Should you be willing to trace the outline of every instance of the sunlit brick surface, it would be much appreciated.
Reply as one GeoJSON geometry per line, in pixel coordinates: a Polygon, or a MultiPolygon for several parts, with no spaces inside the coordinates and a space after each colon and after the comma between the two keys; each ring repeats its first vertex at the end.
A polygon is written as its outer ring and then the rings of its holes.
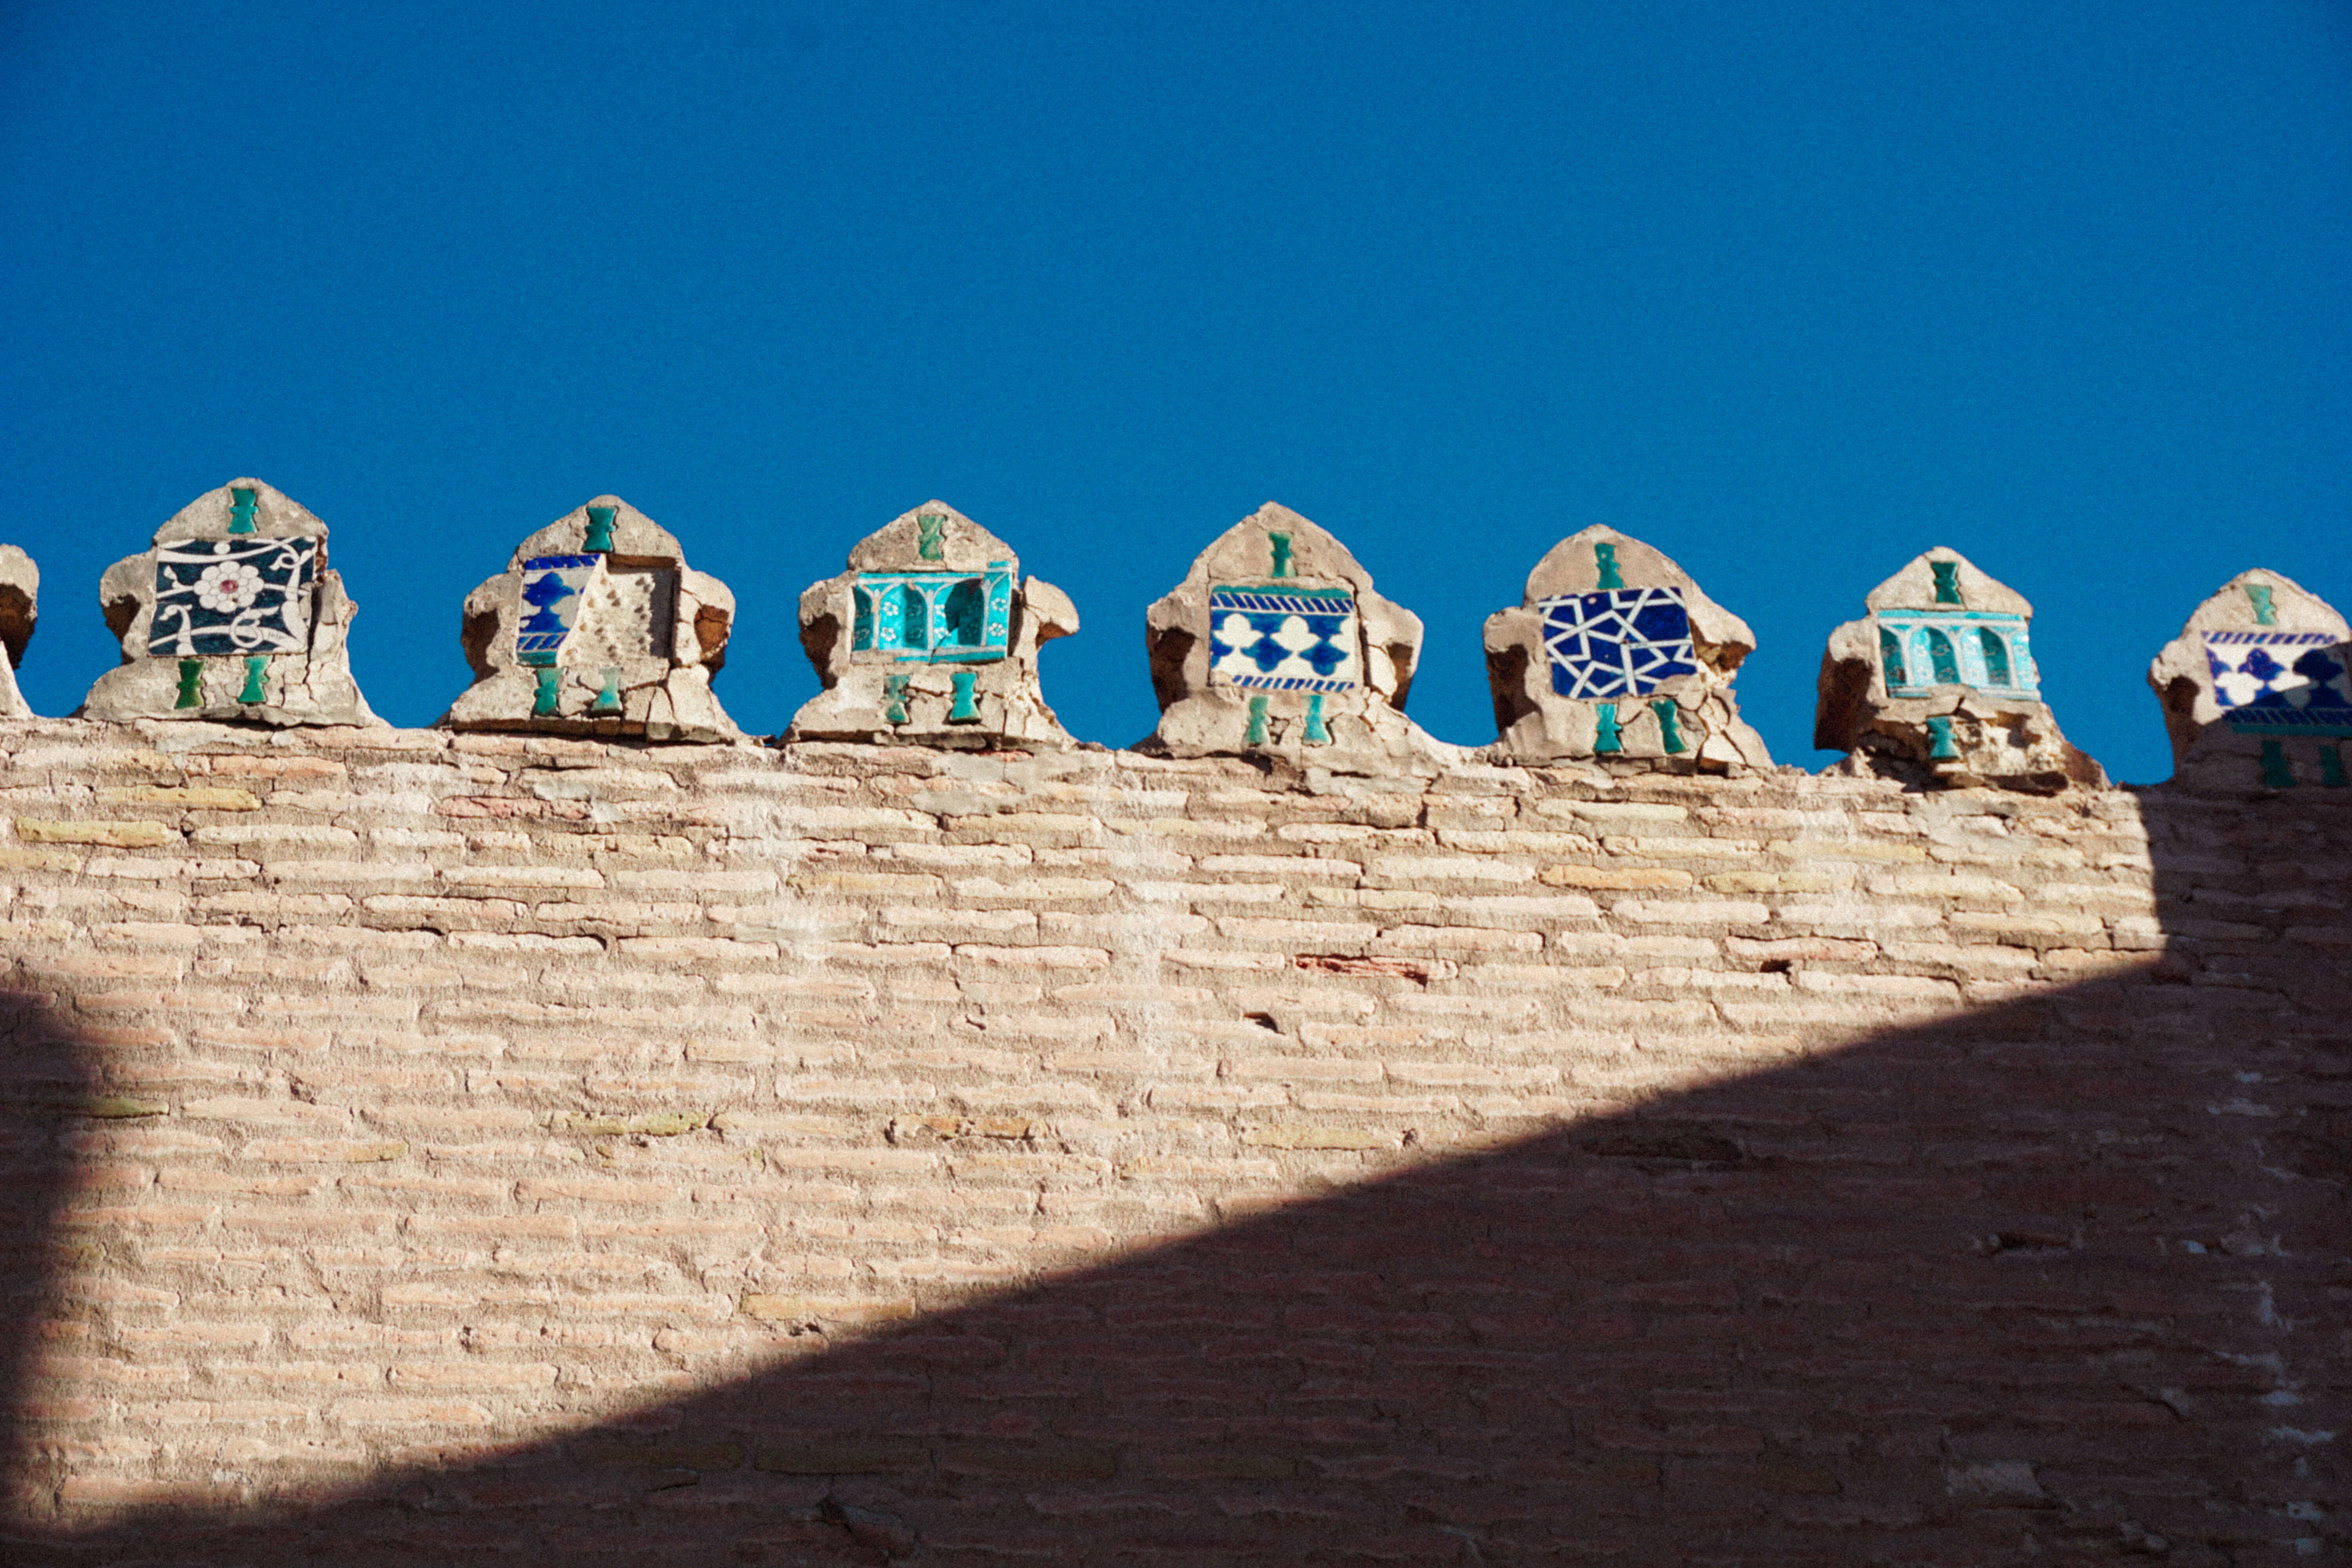
{"type": "Polygon", "coordinates": [[[1270,777],[1239,762],[1161,763],[1108,752],[968,757],[856,746],[651,748],[397,731],[258,732],[35,721],[6,735],[0,918],[12,986],[10,1287],[18,1338],[11,1549],[25,1562],[2021,1562],[2159,1549],[2175,1563],[2300,1560],[2342,1548],[2345,1270],[2352,813],[2319,790],[2253,805],[2120,791],[2056,800],[1772,775],[1738,783],[1469,768],[1434,782],[1270,777]]]}

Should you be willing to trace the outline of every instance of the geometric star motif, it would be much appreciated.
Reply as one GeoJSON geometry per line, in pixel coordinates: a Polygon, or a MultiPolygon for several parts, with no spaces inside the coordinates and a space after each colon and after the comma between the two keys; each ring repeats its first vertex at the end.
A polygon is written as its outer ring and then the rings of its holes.
{"type": "Polygon", "coordinates": [[[1601,699],[1646,695],[1669,679],[1698,673],[1686,610],[1677,587],[1661,586],[1600,591],[1546,599],[1538,603],[1553,689],[1559,696],[1577,699],[1601,699]]]}

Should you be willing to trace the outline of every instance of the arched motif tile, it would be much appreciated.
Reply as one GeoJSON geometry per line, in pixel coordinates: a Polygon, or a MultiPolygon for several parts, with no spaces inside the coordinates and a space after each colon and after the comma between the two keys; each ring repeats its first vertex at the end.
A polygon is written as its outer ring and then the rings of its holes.
{"type": "Polygon", "coordinates": [[[1922,784],[1990,786],[2050,793],[2075,786],[2103,787],[2106,779],[2095,761],[2066,742],[2042,696],[2030,639],[2031,605],[2021,595],[1982,573],[1957,552],[1939,546],[1921,554],[1866,595],[1864,618],[1841,626],[1831,635],[1819,678],[1815,745],[1850,753],[1834,770],[1859,775],[1899,777],[1922,784]]]}
{"type": "Polygon", "coordinates": [[[1037,578],[1021,578],[1017,555],[1007,543],[943,502],[933,500],[903,514],[855,546],[843,574],[813,585],[800,597],[801,638],[824,688],[794,714],[786,741],[896,742],[957,749],[1070,745],[1073,741],[1042,696],[1037,657],[1043,643],[1077,631],[1078,616],[1066,594],[1037,578]]]}

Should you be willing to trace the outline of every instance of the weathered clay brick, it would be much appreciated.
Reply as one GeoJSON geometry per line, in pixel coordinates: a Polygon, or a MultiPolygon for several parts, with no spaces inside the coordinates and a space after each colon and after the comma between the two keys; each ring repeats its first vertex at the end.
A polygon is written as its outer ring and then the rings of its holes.
{"type": "Polygon", "coordinates": [[[1462,764],[1434,780],[1290,776],[1236,760],[697,746],[366,731],[208,738],[193,752],[79,721],[21,721],[0,784],[21,829],[0,864],[20,1086],[5,1135],[20,1209],[24,1472],[5,1498],[11,1542],[89,1527],[72,1552],[289,1563],[496,1549],[520,1561],[928,1554],[958,1559],[1513,1561],[1533,1551],[1621,1561],[1999,1561],[2128,1549],[2308,1558],[2335,1545],[2315,1469],[2327,1454],[2338,1246],[2325,1224],[2352,1104],[2335,1081],[2352,825],[2322,787],[2258,803],[2131,790],[2031,797],[1783,773],[1738,782],[1462,764]]]}
{"type": "Polygon", "coordinates": [[[15,822],[16,837],[22,842],[35,844],[74,844],[120,847],[155,847],[180,841],[181,834],[163,824],[151,821],[70,820],[19,817],[15,822]]]}
{"type": "Polygon", "coordinates": [[[261,801],[247,789],[226,786],[183,786],[134,785],[129,786],[100,786],[96,792],[96,802],[102,806],[136,805],[170,807],[184,810],[248,812],[259,809],[261,801]]]}

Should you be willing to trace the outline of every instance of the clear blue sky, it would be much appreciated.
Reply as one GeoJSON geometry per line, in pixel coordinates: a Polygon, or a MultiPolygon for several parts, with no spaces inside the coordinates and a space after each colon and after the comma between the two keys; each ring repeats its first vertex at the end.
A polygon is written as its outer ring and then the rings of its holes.
{"type": "Polygon", "coordinates": [[[116,654],[94,602],[97,574],[198,492],[252,472],[323,516],[361,614],[354,660],[371,701],[398,723],[429,722],[464,685],[457,605],[524,535],[604,489],[668,525],[742,605],[721,697],[747,729],[778,731],[814,684],[797,643],[793,601],[867,530],[936,495],[994,530],[1078,603],[1086,628],[1045,655],[1048,695],[1077,735],[1120,745],[1152,726],[1141,616],[1205,542],[1271,498],[1331,526],[1430,632],[1411,711],[1448,740],[1493,738],[1477,627],[1558,537],[1602,521],[1664,548],[1760,636],[1739,689],[1779,758],[1806,764],[1822,641],[1869,587],[1924,547],[1948,542],[2032,598],[2045,689],[2071,736],[2127,780],[2168,770],[2145,664],[2200,596],[2243,566],[2271,565],[2352,609],[2352,9],[2321,0],[1981,4],[1100,5],[16,4],[0,5],[0,528],[44,569],[43,622],[20,679],[37,710],[67,712],[116,654]]]}

